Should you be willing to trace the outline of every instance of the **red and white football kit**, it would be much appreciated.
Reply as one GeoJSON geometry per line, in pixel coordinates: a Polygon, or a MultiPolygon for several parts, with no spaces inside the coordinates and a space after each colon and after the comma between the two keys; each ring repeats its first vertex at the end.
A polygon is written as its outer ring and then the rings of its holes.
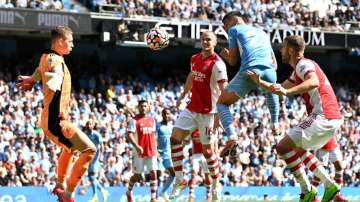
{"type": "Polygon", "coordinates": [[[129,121],[128,132],[133,132],[135,140],[143,149],[143,154],[138,154],[134,148],[133,152],[134,160],[133,158],[134,172],[139,174],[144,172],[144,168],[146,167],[148,171],[157,170],[157,159],[156,136],[156,124],[155,119],[149,116],[142,116],[136,115],[133,119],[129,121]]]}
{"type": "Polygon", "coordinates": [[[305,149],[318,149],[324,146],[336,133],[343,122],[336,97],[329,81],[317,63],[311,60],[303,58],[298,63],[291,76],[288,80],[296,85],[298,85],[303,82],[307,74],[311,72],[315,73],[319,81],[319,86],[303,94],[302,96],[305,101],[308,114],[307,118],[289,131],[289,136],[298,147],[305,149]]]}
{"type": "Polygon", "coordinates": [[[180,128],[180,129],[192,131],[198,128],[200,132],[200,140],[202,144],[211,144],[210,132],[213,127],[214,121],[214,115],[216,112],[216,103],[221,93],[218,83],[227,81],[226,65],[219,56],[215,53],[206,58],[203,58],[201,53],[192,56],[191,61],[192,85],[190,102],[185,110],[182,111],[176,121],[174,127],[180,128]]]}

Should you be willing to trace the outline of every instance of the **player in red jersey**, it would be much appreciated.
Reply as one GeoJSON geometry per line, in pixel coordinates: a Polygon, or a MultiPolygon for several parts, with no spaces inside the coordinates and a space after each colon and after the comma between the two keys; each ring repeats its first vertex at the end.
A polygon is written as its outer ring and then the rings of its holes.
{"type": "Polygon", "coordinates": [[[128,202],[134,202],[132,191],[134,184],[140,180],[145,167],[150,171],[151,200],[151,202],[157,202],[157,176],[156,172],[158,168],[157,167],[157,157],[156,132],[156,124],[155,119],[149,116],[148,113],[150,109],[148,104],[146,100],[141,100],[138,104],[138,108],[139,114],[134,117],[128,124],[128,138],[134,148],[133,152],[133,156],[134,174],[130,179],[127,192],[126,193],[128,202]]]}
{"type": "Polygon", "coordinates": [[[300,94],[305,101],[308,114],[307,118],[289,131],[289,132],[278,144],[276,148],[277,152],[280,156],[286,162],[287,166],[294,175],[300,185],[302,193],[301,192],[300,202],[312,202],[317,194],[317,189],[311,185],[304,169],[304,164],[317,177],[325,184],[325,191],[321,202],[326,202],[331,201],[340,190],[340,186],[331,179],[328,173],[317,158],[307,150],[322,148],[335,134],[343,122],[336,97],[330,83],[318,64],[311,60],[304,58],[305,43],[303,37],[299,36],[290,36],[285,38],[281,51],[283,62],[291,65],[294,70],[290,78],[285,81],[280,85],[271,83],[261,80],[259,76],[249,70],[248,75],[257,83],[268,90],[282,96],[288,96],[300,94]]]}
{"type": "MultiPolygon", "coordinates": [[[[335,182],[342,186],[343,182],[343,171],[344,167],[342,162],[343,160],[342,154],[340,150],[339,146],[335,137],[333,137],[320,149],[315,152],[316,156],[322,163],[326,164],[330,163],[329,162],[333,164],[335,168],[335,182]]],[[[343,196],[340,192],[334,197],[334,202],[348,202],[344,195],[343,196]]],[[[312,181],[312,185],[316,187],[320,185],[320,179],[315,176],[314,176],[312,181]]],[[[313,202],[320,202],[319,198],[317,197],[316,196],[313,202]]]]}
{"type": "Polygon", "coordinates": [[[186,95],[191,91],[191,96],[190,101],[185,110],[182,111],[176,121],[172,132],[171,141],[171,146],[172,158],[175,170],[176,180],[170,199],[177,197],[186,186],[187,182],[183,178],[183,170],[182,166],[183,154],[183,140],[194,130],[198,128],[200,132],[200,138],[203,148],[203,153],[207,161],[210,173],[213,179],[213,200],[216,201],[220,200],[221,189],[219,181],[219,161],[212,145],[215,138],[211,139],[214,123],[214,118],[216,111],[216,104],[217,100],[227,83],[227,78],[226,65],[219,56],[215,53],[214,49],[217,43],[217,39],[214,33],[210,32],[204,32],[201,38],[202,51],[192,56],[191,61],[191,71],[188,75],[185,85],[184,90],[178,100],[177,105],[178,107],[186,95]]]}
{"type": "Polygon", "coordinates": [[[189,184],[189,202],[194,202],[195,197],[194,192],[195,187],[197,183],[197,178],[200,173],[199,174],[201,168],[205,176],[204,183],[206,187],[206,201],[211,201],[211,189],[212,179],[210,175],[206,160],[203,154],[203,150],[202,145],[200,139],[200,132],[198,129],[191,133],[192,146],[191,167],[192,165],[191,178],[189,184]]]}

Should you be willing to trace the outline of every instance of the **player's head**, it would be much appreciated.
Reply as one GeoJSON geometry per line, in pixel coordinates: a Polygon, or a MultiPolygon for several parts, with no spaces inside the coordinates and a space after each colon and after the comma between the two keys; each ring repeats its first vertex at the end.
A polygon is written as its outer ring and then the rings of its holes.
{"type": "Polygon", "coordinates": [[[72,30],[68,27],[64,26],[58,26],[51,30],[51,34],[52,48],[55,49],[56,52],[62,55],[66,55],[70,53],[71,52],[74,45],[73,44],[73,34],[72,30]]]}
{"type": "Polygon", "coordinates": [[[283,62],[288,64],[293,58],[301,56],[304,54],[305,46],[305,42],[302,36],[294,35],[292,36],[290,36],[286,37],[284,41],[281,49],[282,59],[283,62]]]}
{"type": "Polygon", "coordinates": [[[231,11],[224,16],[222,20],[223,24],[223,26],[226,32],[228,32],[231,27],[237,24],[240,24],[245,23],[244,18],[243,20],[243,15],[238,11],[231,11]]]}
{"type": "Polygon", "coordinates": [[[168,122],[170,122],[172,119],[170,110],[168,108],[164,108],[162,111],[162,115],[163,121],[168,122]]]}
{"type": "Polygon", "coordinates": [[[140,115],[145,115],[149,112],[150,108],[148,102],[145,100],[140,100],[138,103],[138,110],[140,115]]]}
{"type": "Polygon", "coordinates": [[[214,51],[215,47],[217,43],[217,38],[214,32],[210,31],[207,31],[203,33],[201,37],[201,42],[202,50],[205,51],[214,51]]]}

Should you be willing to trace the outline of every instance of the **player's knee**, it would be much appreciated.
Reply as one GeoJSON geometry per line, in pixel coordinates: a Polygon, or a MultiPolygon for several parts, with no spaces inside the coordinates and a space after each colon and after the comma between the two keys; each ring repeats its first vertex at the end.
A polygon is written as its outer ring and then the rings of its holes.
{"type": "Polygon", "coordinates": [[[95,156],[96,152],[96,150],[95,146],[89,146],[89,147],[81,152],[82,153],[80,154],[85,156],[87,161],[91,161],[95,156]]]}
{"type": "Polygon", "coordinates": [[[181,133],[180,135],[177,131],[176,133],[176,129],[175,128],[171,136],[170,141],[171,145],[175,145],[180,144],[182,143],[181,138],[181,133]]]}

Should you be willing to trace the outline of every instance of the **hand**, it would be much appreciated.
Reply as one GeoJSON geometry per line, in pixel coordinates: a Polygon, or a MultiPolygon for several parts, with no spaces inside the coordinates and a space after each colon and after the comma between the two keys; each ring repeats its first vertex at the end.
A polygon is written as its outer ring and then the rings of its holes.
{"type": "Polygon", "coordinates": [[[229,57],[229,50],[227,48],[223,48],[220,53],[220,56],[227,61],[228,61],[229,57]]]}
{"type": "Polygon", "coordinates": [[[17,82],[16,86],[21,90],[27,91],[32,89],[33,86],[35,82],[34,81],[32,77],[30,76],[24,76],[20,75],[19,77],[18,75],[17,82]]]}
{"type": "Polygon", "coordinates": [[[178,110],[179,108],[182,103],[183,99],[179,98],[176,103],[176,106],[175,106],[178,110]]]}
{"type": "Polygon", "coordinates": [[[259,84],[261,80],[260,76],[253,71],[249,70],[246,72],[249,77],[257,84],[259,84]]]}
{"type": "Polygon", "coordinates": [[[135,147],[137,152],[138,152],[139,155],[142,155],[143,151],[144,152],[142,147],[138,145],[135,147]]]}
{"type": "Polygon", "coordinates": [[[270,91],[271,92],[272,92],[280,96],[286,96],[287,94],[287,90],[284,88],[279,84],[273,84],[272,86],[271,84],[270,91]]]}

